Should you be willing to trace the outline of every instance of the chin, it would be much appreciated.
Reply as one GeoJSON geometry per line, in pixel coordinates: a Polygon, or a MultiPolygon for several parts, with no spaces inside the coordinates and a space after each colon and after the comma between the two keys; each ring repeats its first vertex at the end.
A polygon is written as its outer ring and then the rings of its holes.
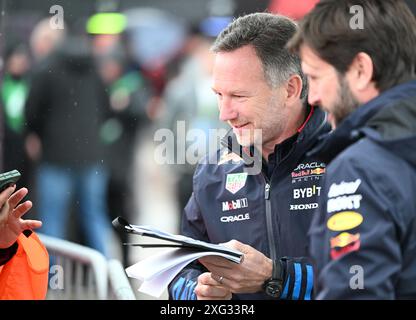
{"type": "Polygon", "coordinates": [[[238,143],[242,146],[245,147],[251,147],[249,146],[253,145],[253,140],[248,137],[247,137],[236,135],[238,143]]]}

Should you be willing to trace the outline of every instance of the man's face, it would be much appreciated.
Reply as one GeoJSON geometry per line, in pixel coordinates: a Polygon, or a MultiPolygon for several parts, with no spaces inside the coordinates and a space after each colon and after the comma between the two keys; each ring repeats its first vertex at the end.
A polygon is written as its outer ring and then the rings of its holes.
{"type": "Polygon", "coordinates": [[[282,134],[287,118],[286,113],[287,111],[284,104],[284,87],[276,88],[271,88],[266,81],[261,62],[257,56],[253,47],[248,45],[230,52],[221,52],[216,54],[213,75],[213,91],[217,94],[220,114],[220,120],[227,122],[233,129],[239,143],[243,146],[248,146],[262,142],[263,145],[276,139],[282,134]],[[261,129],[261,135],[254,129],[261,129]]]}
{"type": "Polygon", "coordinates": [[[309,87],[308,100],[311,105],[320,106],[324,111],[328,112],[328,120],[334,128],[345,118],[359,106],[359,103],[350,90],[350,86],[346,76],[341,76],[334,67],[319,57],[307,46],[303,45],[300,51],[300,56],[302,60],[302,67],[303,71],[308,78],[309,87]]]}

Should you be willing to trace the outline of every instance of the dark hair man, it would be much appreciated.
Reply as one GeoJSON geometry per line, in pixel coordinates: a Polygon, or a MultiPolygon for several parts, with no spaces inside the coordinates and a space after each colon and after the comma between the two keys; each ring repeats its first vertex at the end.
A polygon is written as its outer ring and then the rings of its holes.
{"type": "Polygon", "coordinates": [[[326,166],[305,155],[315,144],[319,135],[329,130],[324,113],[305,104],[307,85],[301,70],[299,57],[288,52],[285,46],[296,30],[296,25],[288,18],[265,13],[257,13],[240,17],[223,30],[214,43],[215,60],[213,74],[213,90],[218,97],[220,119],[231,126],[232,130],[223,149],[201,162],[194,174],[193,193],[185,209],[182,224],[182,233],[187,236],[215,243],[221,243],[245,253],[242,263],[236,264],[222,258],[210,256],[199,259],[199,263],[190,264],[173,280],[169,287],[170,299],[311,299],[313,270],[307,259],[307,233],[320,192],[320,182],[326,166]],[[253,145],[260,145],[264,164],[259,173],[247,175],[245,155],[253,150],[253,145]],[[237,139],[239,147],[233,148],[237,139]]]}
{"type": "Polygon", "coordinates": [[[416,55],[416,20],[403,1],[391,0],[323,0],[304,19],[298,32],[289,44],[290,48],[300,53],[303,69],[309,80],[309,104],[320,106],[329,113],[332,125],[335,129],[316,150],[328,164],[319,214],[315,216],[311,229],[311,254],[315,258],[317,274],[315,290],[318,299],[345,299],[368,298],[388,299],[416,297],[416,84],[415,77],[416,55]],[[353,20],[358,18],[361,13],[363,21],[360,28],[353,20]]]}

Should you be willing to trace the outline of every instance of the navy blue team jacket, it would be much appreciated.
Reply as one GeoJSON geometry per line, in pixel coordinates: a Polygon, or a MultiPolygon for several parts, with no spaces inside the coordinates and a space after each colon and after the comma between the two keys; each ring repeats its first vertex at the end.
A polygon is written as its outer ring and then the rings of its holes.
{"type": "Polygon", "coordinates": [[[314,258],[317,272],[315,291],[318,299],[389,299],[416,298],[416,81],[410,81],[390,89],[356,110],[343,121],[313,153],[320,152],[322,160],[328,163],[327,172],[322,190],[320,214],[315,215],[311,230],[311,253],[314,258]]]}
{"type": "MultiPolygon", "coordinates": [[[[272,259],[281,259],[284,272],[283,292],[280,298],[287,299],[311,299],[313,287],[313,269],[308,257],[308,243],[307,234],[314,211],[318,206],[318,199],[321,193],[321,181],[326,169],[323,163],[305,154],[316,145],[319,136],[329,131],[324,112],[316,108],[309,108],[307,119],[297,135],[276,146],[274,155],[268,159],[274,162],[272,171],[269,175],[264,169],[260,174],[248,175],[244,169],[247,164],[236,153],[232,153],[230,142],[233,137],[228,137],[228,145],[215,154],[214,164],[209,164],[208,157],[198,165],[193,178],[193,193],[184,211],[181,234],[197,239],[214,243],[222,243],[234,239],[253,247],[272,259]]],[[[197,299],[193,291],[197,283],[197,277],[206,270],[197,261],[182,270],[169,286],[169,299],[197,299]]],[[[234,294],[232,299],[271,299],[264,292],[252,294],[234,294]]]]}

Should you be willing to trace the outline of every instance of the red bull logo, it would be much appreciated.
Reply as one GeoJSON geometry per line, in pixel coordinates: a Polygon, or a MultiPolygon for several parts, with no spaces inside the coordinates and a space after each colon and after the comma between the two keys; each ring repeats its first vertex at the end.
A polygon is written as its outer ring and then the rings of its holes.
{"type": "Polygon", "coordinates": [[[303,170],[299,172],[292,172],[291,174],[293,179],[294,178],[308,176],[311,174],[311,170],[303,170]]]}
{"type": "Polygon", "coordinates": [[[320,175],[324,174],[326,169],[324,168],[315,168],[317,169],[303,170],[302,170],[298,172],[292,172],[291,174],[292,178],[306,177],[314,175],[320,175]]]}
{"type": "Polygon", "coordinates": [[[358,238],[358,240],[345,246],[338,250],[334,248],[330,250],[330,255],[332,259],[333,260],[337,259],[346,254],[354,251],[358,251],[360,247],[360,241],[358,238]]]}
{"type": "Polygon", "coordinates": [[[352,234],[347,232],[343,232],[337,236],[330,239],[331,248],[335,248],[337,247],[342,248],[347,246],[353,243],[358,241],[360,239],[360,235],[359,233],[355,234],[352,234]]]}
{"type": "Polygon", "coordinates": [[[311,172],[311,174],[320,175],[326,172],[324,171],[327,169],[323,168],[315,168],[317,169],[312,169],[311,172]]]}

